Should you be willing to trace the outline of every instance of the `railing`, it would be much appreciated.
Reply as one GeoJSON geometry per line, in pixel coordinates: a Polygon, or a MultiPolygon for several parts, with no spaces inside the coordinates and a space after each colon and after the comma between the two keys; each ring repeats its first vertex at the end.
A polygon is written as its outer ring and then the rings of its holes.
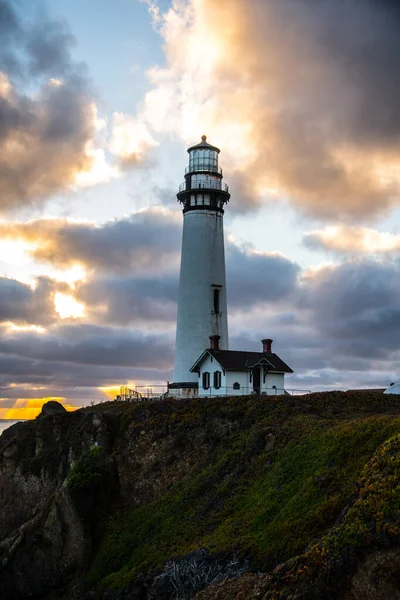
{"type": "Polygon", "coordinates": [[[179,389],[174,389],[168,390],[167,386],[137,386],[136,390],[125,387],[120,387],[120,394],[115,399],[130,402],[155,401],[159,401],[169,397],[192,399],[199,397],[225,397],[245,395],[253,395],[260,398],[266,398],[267,396],[296,395],[303,395],[311,393],[311,390],[277,388],[275,387],[263,389],[259,392],[255,391],[253,387],[244,387],[242,386],[238,389],[231,386],[221,387],[217,389],[211,387],[205,391],[200,387],[197,394],[193,394],[189,396],[179,394],[179,389]]]}
{"type": "Polygon", "coordinates": [[[208,161],[196,161],[185,168],[185,174],[199,172],[205,172],[203,171],[217,173],[221,175],[223,174],[222,168],[217,166],[214,162],[208,161]]]}
{"type": "Polygon", "coordinates": [[[225,183],[220,181],[216,181],[212,180],[206,184],[202,183],[192,184],[188,189],[186,186],[186,182],[181,183],[179,186],[179,192],[194,190],[202,189],[206,190],[213,189],[221,190],[225,192],[229,192],[229,186],[225,183]]]}
{"type": "Polygon", "coordinates": [[[203,397],[208,396],[212,397],[246,395],[254,395],[262,397],[277,395],[300,395],[309,394],[310,390],[293,389],[272,387],[270,388],[264,388],[257,391],[252,387],[254,386],[236,388],[232,386],[222,386],[218,388],[211,387],[205,390],[201,387],[199,387],[198,394],[199,397],[203,397]]]}
{"type": "Polygon", "coordinates": [[[138,402],[151,400],[154,401],[163,399],[167,391],[167,386],[138,386],[134,389],[129,388],[123,385],[120,389],[120,395],[115,399],[119,400],[131,402],[138,402]]]}

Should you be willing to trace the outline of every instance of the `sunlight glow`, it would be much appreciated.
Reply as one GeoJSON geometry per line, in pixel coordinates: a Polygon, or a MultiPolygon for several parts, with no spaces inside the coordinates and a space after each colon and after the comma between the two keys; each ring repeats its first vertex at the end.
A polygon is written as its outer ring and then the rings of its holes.
{"type": "Polygon", "coordinates": [[[10,265],[21,266],[32,263],[32,260],[29,254],[32,248],[32,244],[20,239],[2,239],[0,242],[0,251],[1,261],[10,265]]]}
{"type": "Polygon", "coordinates": [[[59,315],[61,319],[69,318],[70,317],[75,318],[79,318],[85,316],[85,306],[70,295],[57,292],[54,298],[55,310],[59,315]]]}
{"type": "Polygon", "coordinates": [[[107,120],[98,116],[97,104],[93,103],[90,106],[92,117],[92,122],[95,134],[93,139],[89,139],[86,144],[85,151],[86,156],[89,160],[89,168],[75,174],[75,183],[77,187],[85,188],[102,183],[106,183],[120,176],[121,172],[119,168],[109,163],[105,150],[107,134],[107,120]]]}
{"type": "Polygon", "coordinates": [[[49,275],[57,281],[63,282],[67,283],[70,287],[74,288],[77,282],[82,282],[86,280],[87,274],[85,267],[82,264],[76,263],[68,269],[59,270],[53,271],[49,270],[49,275]]]}
{"type": "Polygon", "coordinates": [[[5,325],[9,331],[20,332],[27,332],[46,333],[46,329],[44,327],[36,325],[31,324],[27,325],[19,325],[12,322],[6,322],[5,325]]]}
{"type": "Polygon", "coordinates": [[[120,386],[118,385],[112,385],[114,386],[109,386],[101,387],[97,388],[103,393],[104,393],[108,400],[113,400],[117,397],[116,396],[120,394],[120,386]]]}
{"type": "Polygon", "coordinates": [[[10,95],[11,91],[11,85],[9,80],[6,74],[0,71],[0,96],[4,98],[6,98],[10,95]]]}
{"type": "Polygon", "coordinates": [[[65,402],[65,397],[44,397],[40,398],[23,399],[25,398],[16,399],[12,408],[0,408],[0,419],[21,420],[36,418],[40,413],[44,404],[49,401],[55,400],[61,403],[67,411],[71,412],[77,410],[78,407],[65,402]]]}
{"type": "Polygon", "coordinates": [[[124,161],[133,162],[143,160],[146,153],[150,148],[158,146],[158,144],[154,139],[145,123],[122,113],[115,112],[113,115],[113,125],[112,136],[109,148],[111,152],[124,161]]]}

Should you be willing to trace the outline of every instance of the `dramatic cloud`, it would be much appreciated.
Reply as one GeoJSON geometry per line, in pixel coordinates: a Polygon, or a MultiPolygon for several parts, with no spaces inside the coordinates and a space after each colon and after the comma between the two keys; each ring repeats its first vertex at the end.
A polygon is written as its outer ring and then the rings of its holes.
{"type": "Polygon", "coordinates": [[[380,232],[366,227],[358,226],[348,226],[341,224],[342,225],[328,226],[320,230],[312,231],[304,235],[304,241],[305,245],[312,249],[318,249],[329,250],[339,254],[346,254],[357,253],[366,254],[395,253],[400,250],[400,235],[386,232],[380,232]]]}
{"type": "Polygon", "coordinates": [[[175,269],[179,259],[181,239],[181,216],[162,209],[150,209],[119,220],[111,221],[102,224],[82,223],[59,219],[38,219],[24,223],[16,222],[0,222],[0,235],[5,239],[19,239],[32,244],[32,254],[35,259],[48,262],[57,267],[67,267],[79,262],[90,268],[107,271],[137,274],[175,269]]]}
{"type": "Polygon", "coordinates": [[[321,267],[303,272],[288,301],[256,306],[246,314],[232,314],[230,320],[231,348],[257,350],[263,337],[273,337],[274,349],[296,372],[288,378],[287,387],[303,389],[345,389],[353,387],[386,387],[399,376],[400,353],[399,336],[400,310],[400,265],[398,261],[388,259],[376,260],[364,259],[350,260],[342,264],[321,267]]]}
{"type": "MultiPolygon", "coordinates": [[[[171,369],[173,354],[173,345],[170,337],[163,335],[145,335],[139,331],[117,328],[98,327],[89,325],[58,325],[41,332],[20,330],[14,331],[7,327],[0,327],[0,410],[17,406],[13,400],[25,398],[62,397],[63,401],[74,405],[87,404],[107,399],[107,395],[114,397],[120,386],[131,382],[131,385],[159,382],[162,386],[171,376],[171,369]]],[[[18,418],[31,418],[30,413],[21,411],[18,418]]],[[[21,409],[27,404],[24,400],[21,409]]],[[[15,418],[9,415],[2,418],[15,418]]]]}
{"type": "MultiPolygon", "coordinates": [[[[88,223],[77,223],[61,219],[40,219],[22,223],[16,222],[0,223],[0,234],[3,239],[20,240],[31,246],[29,251],[36,260],[49,262],[52,266],[64,269],[78,263],[83,265],[89,273],[82,283],[74,283],[76,298],[87,306],[92,318],[111,323],[138,323],[152,320],[158,323],[175,321],[179,270],[179,257],[181,241],[181,215],[164,209],[152,209],[133,214],[129,217],[96,225],[88,223]]],[[[248,248],[238,248],[234,243],[228,243],[226,255],[229,304],[235,310],[248,310],[254,306],[288,298],[296,286],[299,266],[279,254],[260,253],[248,248]]]]}
{"type": "Polygon", "coordinates": [[[365,259],[350,261],[337,266],[323,267],[304,274],[302,288],[299,295],[299,309],[309,311],[314,326],[318,328],[333,356],[340,352],[342,356],[365,357],[375,360],[385,360],[400,350],[399,342],[400,302],[400,267],[398,263],[385,259],[378,261],[365,259]]]}
{"type": "MultiPolygon", "coordinates": [[[[106,322],[120,324],[147,324],[151,322],[159,327],[174,327],[176,319],[178,288],[178,264],[171,273],[158,274],[151,272],[144,277],[120,276],[94,276],[76,287],[76,295],[87,306],[92,308],[92,318],[106,322]]],[[[299,266],[280,255],[259,253],[249,250],[240,249],[233,244],[228,244],[227,249],[226,263],[228,287],[228,300],[231,311],[248,311],[254,307],[288,299],[296,288],[299,266]]]]}
{"type": "Polygon", "coordinates": [[[153,138],[147,126],[143,123],[139,122],[131,116],[118,113],[114,113],[112,135],[110,142],[110,151],[118,157],[120,164],[123,168],[127,168],[143,160],[149,149],[157,146],[158,144],[153,138]]]}
{"type": "Polygon", "coordinates": [[[270,254],[240,249],[231,243],[227,245],[227,276],[228,300],[231,307],[246,310],[256,305],[264,305],[269,302],[275,302],[285,299],[295,290],[297,283],[297,276],[300,270],[299,266],[278,253],[270,254]]]}
{"type": "Polygon", "coordinates": [[[151,323],[153,328],[161,329],[166,326],[170,328],[175,326],[177,310],[178,280],[178,273],[171,275],[153,275],[147,278],[117,277],[93,277],[76,288],[76,295],[90,308],[92,320],[116,324],[134,324],[142,328],[151,323]]]}
{"type": "MultiPolygon", "coordinates": [[[[179,268],[180,225],[168,210],[151,210],[137,213],[128,218],[96,225],[59,220],[40,220],[24,223],[11,222],[0,226],[0,235],[20,239],[31,247],[34,256],[63,269],[77,262],[86,266],[86,276],[70,285],[47,278],[39,278],[35,287],[4,278],[0,282],[0,319],[7,324],[0,332],[0,385],[47,387],[65,398],[75,397],[74,386],[90,388],[121,385],[129,381],[165,381],[171,377],[179,268]],[[82,304],[85,314],[77,321],[60,322],[55,311],[56,299],[61,296],[82,304]]],[[[400,265],[395,258],[349,260],[341,264],[324,266],[303,272],[297,264],[277,253],[267,254],[229,242],[226,247],[229,316],[232,348],[258,349],[261,337],[275,338],[275,348],[297,373],[289,387],[305,389],[324,378],[324,387],[353,387],[368,371],[371,383],[393,380],[400,353],[398,346],[398,324],[400,317],[400,265]]]]}
{"type": "Polygon", "coordinates": [[[57,317],[54,304],[54,295],[59,289],[64,290],[65,286],[59,284],[46,277],[41,277],[37,278],[35,288],[28,285],[12,279],[0,277],[0,322],[11,322],[18,325],[47,325],[57,320],[57,317]]]}
{"type": "Polygon", "coordinates": [[[45,17],[42,12],[35,17],[28,18],[36,11],[23,11],[23,5],[9,0],[0,0],[0,212],[5,212],[15,208],[43,200],[76,184],[84,186],[108,180],[118,173],[106,161],[104,151],[96,142],[96,131],[102,127],[83,66],[75,63],[70,57],[70,49],[75,41],[65,24],[45,17]]]}
{"type": "Polygon", "coordinates": [[[400,12],[396,3],[388,0],[318,0],[233,0],[218,2],[211,0],[188,0],[173,5],[157,22],[163,39],[167,64],[166,68],[153,68],[148,74],[154,88],[146,95],[138,118],[158,134],[179,135],[185,143],[193,143],[203,131],[224,150],[223,160],[227,175],[243,193],[242,202],[236,204],[236,209],[248,209],[272,194],[287,197],[303,210],[313,214],[349,218],[374,214],[386,209],[398,200],[400,187],[399,141],[400,137],[398,59],[400,55],[400,12]]]}
{"type": "Polygon", "coordinates": [[[8,355],[17,355],[21,357],[49,362],[62,362],[75,363],[80,365],[85,364],[143,368],[150,366],[164,369],[169,367],[173,348],[166,337],[154,335],[145,335],[139,331],[81,324],[77,325],[56,326],[44,334],[33,332],[4,332],[0,350],[8,355]]]}

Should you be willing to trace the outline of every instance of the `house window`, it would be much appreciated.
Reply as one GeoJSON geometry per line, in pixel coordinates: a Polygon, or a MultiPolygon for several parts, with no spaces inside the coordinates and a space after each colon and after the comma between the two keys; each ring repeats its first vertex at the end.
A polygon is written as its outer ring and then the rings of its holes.
{"type": "Polygon", "coordinates": [[[240,384],[239,382],[235,382],[233,385],[233,389],[236,390],[240,390],[240,384]]]}
{"type": "Polygon", "coordinates": [[[213,381],[215,390],[216,389],[219,389],[221,386],[221,371],[215,371],[214,374],[214,381],[213,381]]]}
{"type": "Polygon", "coordinates": [[[208,389],[210,386],[210,373],[208,372],[203,372],[202,379],[202,385],[203,389],[208,389]]]}

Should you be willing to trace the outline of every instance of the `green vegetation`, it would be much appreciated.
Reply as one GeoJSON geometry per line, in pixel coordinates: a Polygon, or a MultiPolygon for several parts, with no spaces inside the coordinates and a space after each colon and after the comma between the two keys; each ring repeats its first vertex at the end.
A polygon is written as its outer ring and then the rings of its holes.
{"type": "Polygon", "coordinates": [[[400,538],[400,435],[398,434],[381,445],[363,470],[358,483],[358,489],[356,497],[338,524],[318,541],[308,547],[305,553],[284,565],[274,575],[270,584],[271,600],[282,600],[288,596],[288,589],[295,589],[309,599],[316,597],[337,598],[345,589],[351,567],[356,563],[357,557],[361,557],[372,548],[388,548],[398,543],[400,538]]]}
{"type": "Polygon", "coordinates": [[[100,446],[94,446],[90,451],[85,454],[79,459],[70,472],[67,479],[69,488],[73,492],[93,491],[104,483],[105,471],[105,462],[107,458],[107,455],[104,449],[100,446]]]}
{"type": "MultiPolygon", "coordinates": [[[[335,392],[294,398],[280,397],[257,399],[253,397],[141,405],[122,410],[123,424],[118,442],[123,447],[126,439],[133,440],[149,431],[155,440],[173,439],[177,466],[180,455],[197,456],[191,467],[171,482],[157,498],[132,507],[125,507],[108,522],[88,575],[88,584],[100,583],[105,587],[124,587],[138,574],[160,568],[169,559],[202,547],[212,552],[236,552],[249,559],[253,568],[265,571],[307,549],[307,559],[285,575],[290,583],[328,555],[331,564],[333,557],[357,550],[374,527],[373,540],[389,538],[397,533],[399,488],[390,469],[398,468],[400,438],[384,443],[400,432],[400,398],[370,393],[343,393],[335,392]],[[360,500],[353,504],[332,542],[327,534],[360,491],[360,500]]],[[[87,484],[96,478],[92,457],[71,474],[70,485],[83,479],[87,484]]],[[[156,463],[153,476],[158,477],[156,463]]]]}

